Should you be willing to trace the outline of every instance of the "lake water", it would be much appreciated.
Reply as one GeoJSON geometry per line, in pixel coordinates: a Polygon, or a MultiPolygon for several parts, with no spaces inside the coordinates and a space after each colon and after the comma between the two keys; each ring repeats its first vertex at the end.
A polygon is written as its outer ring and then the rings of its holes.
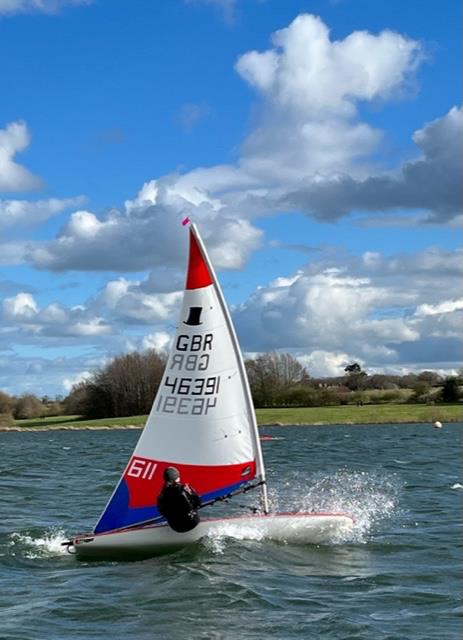
{"type": "MultiPolygon", "coordinates": [[[[463,637],[461,592],[462,574],[463,471],[461,464],[463,424],[451,425],[438,430],[426,425],[347,426],[266,428],[265,432],[280,438],[262,443],[273,504],[280,509],[350,510],[357,520],[352,538],[320,546],[294,546],[247,538],[246,531],[234,531],[173,554],[135,562],[83,562],[66,553],[59,544],[72,533],[91,529],[103,508],[138,438],[139,431],[71,431],[32,433],[0,432],[0,640],[51,640],[124,639],[145,640],[224,639],[279,639],[452,640],[463,637]]],[[[211,507],[215,516],[224,505],[211,507]]]]}

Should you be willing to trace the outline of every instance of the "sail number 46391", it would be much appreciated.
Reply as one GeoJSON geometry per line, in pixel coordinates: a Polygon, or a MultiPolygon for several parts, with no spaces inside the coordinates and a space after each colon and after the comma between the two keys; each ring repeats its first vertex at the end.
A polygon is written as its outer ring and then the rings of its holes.
{"type": "Polygon", "coordinates": [[[181,395],[213,395],[218,393],[220,382],[220,376],[214,376],[203,378],[175,377],[166,376],[163,386],[169,388],[169,393],[181,395]]]}
{"type": "Polygon", "coordinates": [[[220,383],[220,376],[213,376],[200,378],[178,377],[166,376],[162,389],[166,391],[169,395],[159,394],[156,404],[156,410],[165,413],[171,413],[183,415],[206,415],[210,409],[215,407],[217,403],[217,395],[219,391],[220,383]]]}

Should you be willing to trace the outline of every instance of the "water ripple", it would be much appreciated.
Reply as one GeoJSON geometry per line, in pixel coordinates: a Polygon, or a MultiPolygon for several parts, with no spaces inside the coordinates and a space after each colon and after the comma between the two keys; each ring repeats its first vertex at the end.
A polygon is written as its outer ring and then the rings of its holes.
{"type": "MultiPolygon", "coordinates": [[[[461,635],[461,603],[458,595],[461,582],[461,463],[462,425],[450,425],[439,433],[422,425],[351,427],[337,426],[324,428],[268,428],[268,433],[285,439],[263,443],[274,509],[348,511],[356,518],[353,536],[324,545],[288,545],[265,540],[258,530],[224,528],[221,533],[175,553],[136,562],[80,561],[66,553],[60,543],[73,532],[92,528],[139,435],[130,431],[41,433],[0,433],[2,452],[0,463],[2,518],[0,525],[0,637],[10,640],[89,640],[110,636],[112,640],[182,640],[186,638],[217,640],[307,639],[418,640],[429,637],[439,620],[439,640],[453,640],[461,635]]],[[[233,504],[213,507],[211,516],[240,510],[233,504]]],[[[255,497],[242,498],[251,506],[255,497]]]]}

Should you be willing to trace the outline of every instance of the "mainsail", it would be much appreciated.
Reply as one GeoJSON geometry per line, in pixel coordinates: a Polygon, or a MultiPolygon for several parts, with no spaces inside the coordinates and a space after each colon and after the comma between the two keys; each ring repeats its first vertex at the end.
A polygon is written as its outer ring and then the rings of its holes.
{"type": "Polygon", "coordinates": [[[189,260],[186,283],[180,320],[162,380],[145,427],[120,480],[94,530],[99,533],[144,523],[160,516],[155,504],[163,483],[163,471],[169,465],[179,469],[183,482],[191,483],[205,503],[243,488],[255,479],[262,484],[264,510],[268,511],[264,467],[253,406],[243,361],[232,323],[213,269],[195,225],[191,225],[189,260]]]}

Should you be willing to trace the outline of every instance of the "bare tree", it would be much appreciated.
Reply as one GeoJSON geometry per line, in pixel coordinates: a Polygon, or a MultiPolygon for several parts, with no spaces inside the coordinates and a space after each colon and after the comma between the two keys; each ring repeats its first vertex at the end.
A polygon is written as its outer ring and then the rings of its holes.
{"type": "Polygon", "coordinates": [[[73,385],[73,386],[70,392],[63,402],[64,414],[69,415],[87,415],[87,408],[89,404],[89,387],[88,382],[82,381],[73,385]]]}
{"type": "Polygon", "coordinates": [[[262,354],[254,359],[250,359],[246,361],[246,367],[253,397],[256,406],[273,406],[278,403],[278,399],[280,394],[292,386],[299,384],[308,377],[304,368],[297,359],[287,353],[283,353],[272,352],[262,354]]]}
{"type": "Polygon", "coordinates": [[[94,374],[88,381],[82,382],[75,386],[66,400],[67,412],[75,412],[90,417],[114,417],[144,414],[148,413],[161,380],[166,360],[164,356],[153,350],[143,353],[136,352],[116,357],[105,367],[94,374]]]}
{"type": "Polygon", "coordinates": [[[0,391],[0,414],[12,414],[15,403],[15,398],[11,397],[11,396],[4,392],[0,391]]]}
{"type": "Polygon", "coordinates": [[[431,371],[422,371],[418,376],[418,380],[427,384],[430,386],[437,386],[442,385],[442,377],[435,372],[431,371]]]}
{"type": "Polygon", "coordinates": [[[33,394],[23,394],[17,401],[14,410],[14,417],[17,419],[28,419],[42,417],[44,414],[44,406],[40,400],[33,394]]]}

